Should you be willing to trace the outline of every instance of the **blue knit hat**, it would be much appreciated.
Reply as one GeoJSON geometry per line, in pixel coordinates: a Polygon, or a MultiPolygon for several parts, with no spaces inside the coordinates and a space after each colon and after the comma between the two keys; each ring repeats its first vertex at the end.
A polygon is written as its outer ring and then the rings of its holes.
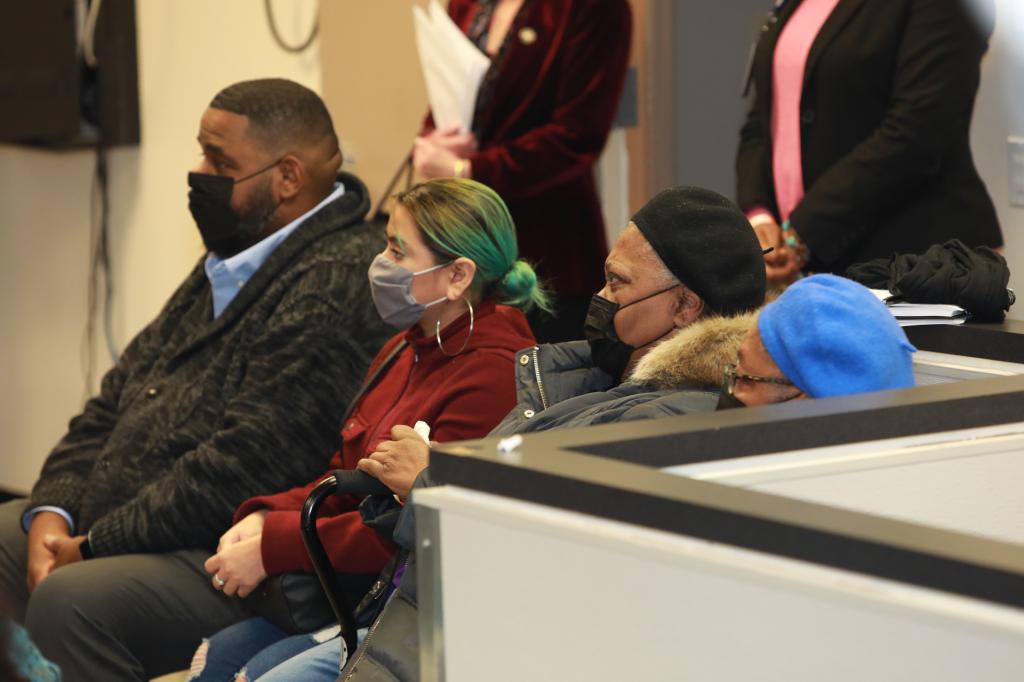
{"type": "Polygon", "coordinates": [[[793,284],[775,301],[764,308],[758,318],[758,329],[765,348],[783,374],[807,395],[818,398],[913,386],[912,353],[916,351],[891,313],[867,288],[850,280],[832,275],[812,275],[793,284]]]}

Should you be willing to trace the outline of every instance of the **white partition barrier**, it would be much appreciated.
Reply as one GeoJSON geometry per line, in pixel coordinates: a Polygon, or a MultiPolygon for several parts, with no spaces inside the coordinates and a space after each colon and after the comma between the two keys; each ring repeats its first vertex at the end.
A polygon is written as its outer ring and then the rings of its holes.
{"type": "Polygon", "coordinates": [[[474,681],[570,680],[849,681],[1007,681],[1024,679],[1024,611],[955,595],[455,487],[450,486],[417,492],[423,680],[474,681]]]}
{"type": "Polygon", "coordinates": [[[919,350],[913,357],[913,369],[916,385],[921,386],[973,379],[981,379],[1007,376],[1024,375],[1024,364],[942,353],[919,350]]]}
{"type": "Polygon", "coordinates": [[[1024,542],[1024,423],[861,443],[666,468],[669,473],[748,488],[779,495],[1020,544],[1024,542]]]}

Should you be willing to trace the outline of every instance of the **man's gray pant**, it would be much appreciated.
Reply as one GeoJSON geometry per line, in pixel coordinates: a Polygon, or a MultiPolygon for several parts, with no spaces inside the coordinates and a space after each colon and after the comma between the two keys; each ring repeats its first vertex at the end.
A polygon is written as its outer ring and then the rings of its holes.
{"type": "Polygon", "coordinates": [[[31,637],[45,656],[62,667],[65,682],[144,680],[188,667],[192,655],[202,639],[248,616],[238,599],[229,599],[214,589],[202,565],[210,553],[198,550],[158,554],[138,554],[93,559],[64,566],[47,577],[30,596],[26,587],[26,536],[21,528],[21,517],[26,507],[25,500],[0,504],[0,600],[8,602],[18,620],[25,623],[31,637]]]}

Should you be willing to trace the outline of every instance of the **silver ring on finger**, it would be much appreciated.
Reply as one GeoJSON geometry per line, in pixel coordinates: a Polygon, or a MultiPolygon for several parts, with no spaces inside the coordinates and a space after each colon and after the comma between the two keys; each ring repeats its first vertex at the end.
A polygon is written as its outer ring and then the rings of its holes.
{"type": "Polygon", "coordinates": [[[220,574],[215,574],[214,576],[214,580],[217,585],[222,588],[226,585],[226,581],[223,580],[219,575],[220,574]]]}

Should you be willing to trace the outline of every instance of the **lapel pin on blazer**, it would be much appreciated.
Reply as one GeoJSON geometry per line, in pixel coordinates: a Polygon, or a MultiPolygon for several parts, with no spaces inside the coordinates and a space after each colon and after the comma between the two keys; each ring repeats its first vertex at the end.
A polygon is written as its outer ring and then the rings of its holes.
{"type": "Polygon", "coordinates": [[[533,44],[537,39],[538,36],[536,30],[530,27],[524,27],[518,31],[519,40],[525,45],[533,44]]]}

